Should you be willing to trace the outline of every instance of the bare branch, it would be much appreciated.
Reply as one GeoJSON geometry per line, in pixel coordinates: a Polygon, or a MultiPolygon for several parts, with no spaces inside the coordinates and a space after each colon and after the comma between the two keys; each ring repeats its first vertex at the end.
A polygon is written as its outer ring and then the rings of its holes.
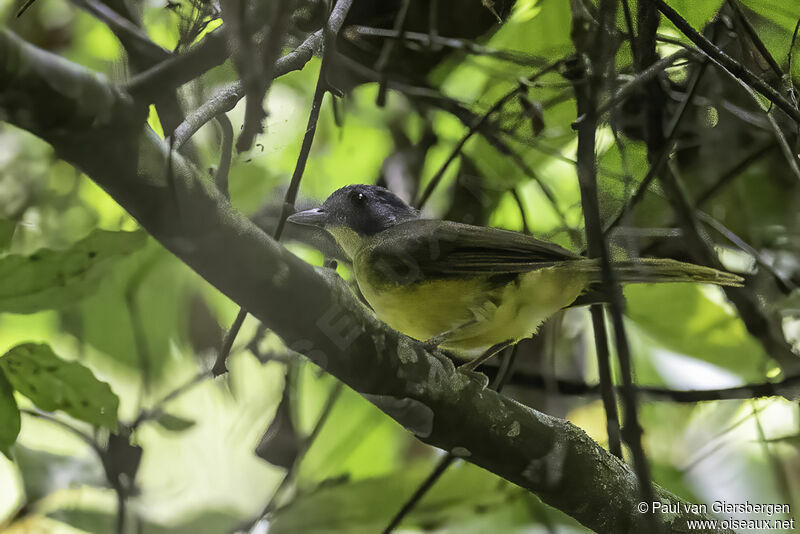
{"type": "Polygon", "coordinates": [[[219,28],[207,34],[201,42],[189,48],[186,52],[172,57],[155,65],[149,69],[133,77],[125,86],[126,91],[140,101],[146,103],[151,102],[165,91],[173,90],[194,79],[209,70],[225,62],[228,57],[223,28],[219,28]]]}
{"type": "MultiPolygon", "coordinates": [[[[175,130],[174,135],[176,144],[180,145],[204,125],[220,114],[230,111],[244,96],[244,89],[240,81],[229,86],[219,90],[204,103],[188,116],[186,120],[175,130]]],[[[274,77],[279,77],[293,71],[302,69],[308,61],[312,58],[315,51],[322,42],[322,29],[307,37],[305,41],[293,51],[281,57],[276,63],[273,73],[274,77]]]]}
{"type": "MultiPolygon", "coordinates": [[[[485,56],[520,65],[541,68],[547,65],[549,61],[543,58],[514,50],[495,49],[477,44],[471,40],[450,38],[418,32],[404,31],[402,35],[402,42],[407,48],[423,50],[424,48],[445,47],[478,56],[485,56]]],[[[358,25],[354,25],[344,28],[344,35],[354,34],[358,36],[375,37],[381,37],[394,40],[400,40],[400,32],[394,30],[358,25]]]]}

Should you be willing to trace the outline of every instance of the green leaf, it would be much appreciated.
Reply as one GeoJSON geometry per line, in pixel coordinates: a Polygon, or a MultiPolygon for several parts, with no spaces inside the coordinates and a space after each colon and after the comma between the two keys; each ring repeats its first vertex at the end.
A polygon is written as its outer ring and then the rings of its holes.
{"type": "Polygon", "coordinates": [[[156,423],[167,430],[175,432],[180,432],[188,429],[194,426],[196,422],[192,420],[173,415],[168,413],[164,413],[156,419],[156,423]]]}
{"type": "Polygon", "coordinates": [[[627,315],[655,341],[667,349],[711,363],[746,378],[754,380],[762,376],[766,356],[762,346],[750,336],[741,320],[721,296],[715,300],[715,294],[707,291],[700,284],[649,284],[626,286],[625,291],[627,302],[627,315]]]}
{"type": "MultiPolygon", "coordinates": [[[[783,0],[743,0],[743,4],[752,11],[782,27],[790,36],[800,16],[800,4],[793,2],[787,2],[783,0]]],[[[789,41],[784,42],[784,53],[788,52],[788,47],[789,41]]]]}
{"type": "Polygon", "coordinates": [[[117,232],[97,230],[67,250],[42,249],[28,256],[20,255],[9,255],[0,259],[0,312],[29,313],[47,309],[58,309],[71,304],[98,288],[97,282],[115,260],[131,253],[145,244],[146,236],[143,232],[117,232]]]}
{"type": "Polygon", "coordinates": [[[20,430],[20,414],[14,397],[12,385],[9,382],[4,373],[0,370],[0,452],[10,458],[9,448],[15,442],[20,430]]]}
{"type": "Polygon", "coordinates": [[[47,411],[62,410],[77,419],[116,431],[117,420],[118,398],[111,389],[108,384],[97,379],[90,369],[77,362],[63,360],[56,356],[47,344],[25,343],[13,348],[0,358],[0,368],[5,374],[13,387],[32,401],[41,409],[47,411]]]}
{"type": "MultiPolygon", "coordinates": [[[[309,493],[299,495],[287,506],[276,512],[270,526],[270,534],[284,534],[300,532],[313,532],[317,534],[333,534],[344,533],[353,534],[381,532],[391,519],[430,471],[430,466],[416,467],[383,476],[356,481],[336,483],[332,481],[322,484],[309,493]]],[[[476,508],[490,509],[502,505],[515,496],[520,494],[521,490],[491,474],[469,463],[451,466],[406,518],[404,525],[432,525],[445,524],[473,513],[476,508]]]]}
{"type": "Polygon", "coordinates": [[[693,0],[668,0],[668,4],[684,18],[687,20],[692,27],[701,32],[706,24],[719,10],[724,0],[707,0],[703,1],[693,0]]]}

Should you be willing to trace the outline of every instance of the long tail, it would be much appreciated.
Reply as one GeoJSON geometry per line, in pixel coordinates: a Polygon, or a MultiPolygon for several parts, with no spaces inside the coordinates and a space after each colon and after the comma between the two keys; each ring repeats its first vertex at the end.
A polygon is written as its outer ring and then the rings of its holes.
{"type": "MultiPolygon", "coordinates": [[[[654,258],[641,258],[636,260],[616,261],[612,263],[612,267],[615,271],[620,282],[627,283],[658,283],[687,282],[706,283],[727,286],[741,287],[744,279],[737,275],[712,268],[678,261],[670,259],[654,258]]],[[[592,278],[599,280],[601,275],[601,266],[598,260],[592,260],[571,262],[576,269],[590,274],[592,278]]]]}

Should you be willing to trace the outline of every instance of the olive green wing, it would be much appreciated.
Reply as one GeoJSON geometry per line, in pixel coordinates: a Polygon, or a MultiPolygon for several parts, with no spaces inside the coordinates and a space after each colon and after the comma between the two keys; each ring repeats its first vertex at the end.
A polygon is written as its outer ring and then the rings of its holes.
{"type": "Polygon", "coordinates": [[[513,275],[549,266],[568,260],[581,258],[563,248],[517,232],[436,220],[414,220],[399,224],[378,234],[371,245],[359,254],[358,263],[379,275],[382,281],[403,284],[426,280],[472,276],[513,275]]]}

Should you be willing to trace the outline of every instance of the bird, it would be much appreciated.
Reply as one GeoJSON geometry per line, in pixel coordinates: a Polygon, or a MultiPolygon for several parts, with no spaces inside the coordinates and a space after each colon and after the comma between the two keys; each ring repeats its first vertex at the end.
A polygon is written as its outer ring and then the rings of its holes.
{"type": "MultiPolygon", "coordinates": [[[[434,348],[442,349],[470,361],[460,367],[469,373],[502,349],[534,335],[545,320],[563,308],[606,301],[602,287],[602,266],[599,260],[584,257],[559,246],[520,232],[421,217],[421,213],[387,189],[376,185],[357,184],[343,187],[332,193],[319,207],[294,213],[286,219],[293,223],[321,228],[329,233],[352,263],[354,278],[362,295],[377,317],[392,328],[434,348]]],[[[728,286],[741,286],[744,280],[737,275],[711,268],[664,258],[641,258],[611,262],[617,279],[623,283],[697,282],[728,286]]]]}

